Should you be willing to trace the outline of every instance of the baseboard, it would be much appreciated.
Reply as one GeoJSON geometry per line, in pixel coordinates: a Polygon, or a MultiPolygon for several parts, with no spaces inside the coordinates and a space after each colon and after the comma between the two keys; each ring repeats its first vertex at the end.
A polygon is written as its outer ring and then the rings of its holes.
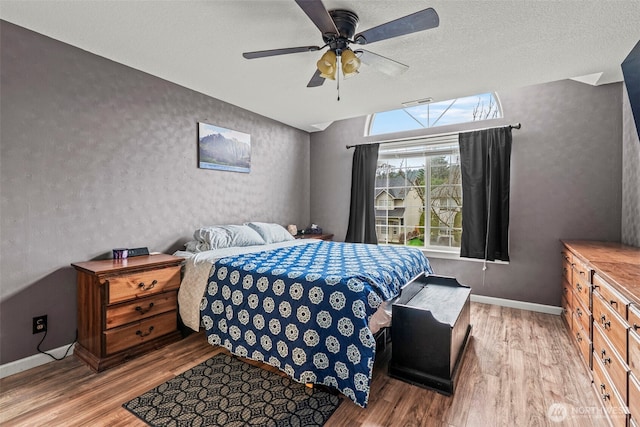
{"type": "MultiPolygon", "coordinates": [[[[560,315],[562,311],[561,307],[552,306],[534,303],[505,299],[472,294],[470,297],[471,301],[481,303],[508,307],[556,315],[560,315]]],[[[42,365],[54,361],[50,357],[44,354],[37,354],[32,356],[2,365],[0,365],[0,378],[4,378],[11,375],[42,365]]],[[[59,358],[63,356],[70,345],[66,345],[47,352],[59,358]]],[[[73,354],[73,349],[70,349],[68,356],[73,354]]]]}
{"type": "Polygon", "coordinates": [[[470,299],[471,301],[481,303],[501,306],[526,310],[550,314],[559,315],[563,312],[561,307],[540,304],[506,299],[471,294],[470,299]]]}
{"type": "MultiPolygon", "coordinates": [[[[35,355],[4,364],[0,366],[0,378],[4,378],[29,369],[54,361],[51,357],[45,354],[35,354],[35,355]]],[[[46,351],[57,358],[62,358],[70,347],[69,346],[74,343],[50,350],[46,351]]],[[[73,354],[73,348],[71,348],[66,356],[69,356],[73,354]]]]}

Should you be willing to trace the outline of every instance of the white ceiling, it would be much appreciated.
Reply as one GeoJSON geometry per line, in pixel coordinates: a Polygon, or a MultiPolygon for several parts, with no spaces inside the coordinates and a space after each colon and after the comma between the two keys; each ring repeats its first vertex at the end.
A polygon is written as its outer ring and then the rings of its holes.
{"type": "Polygon", "coordinates": [[[0,18],[70,44],[306,131],[322,130],[333,121],[401,107],[402,102],[431,97],[434,101],[580,76],[589,84],[602,84],[623,80],[619,66],[640,38],[640,4],[639,0],[597,1],[393,0],[323,0],[327,9],[341,8],[353,10],[361,17],[358,32],[432,6],[441,17],[438,28],[368,45],[366,49],[411,66],[406,73],[394,78],[363,65],[360,74],[341,82],[339,102],[335,82],[327,81],[319,88],[306,88],[322,51],[250,60],[243,59],[241,53],[247,51],[322,44],[320,32],[293,0],[201,0],[144,1],[126,0],[38,0],[20,1],[0,0],[0,18]]]}

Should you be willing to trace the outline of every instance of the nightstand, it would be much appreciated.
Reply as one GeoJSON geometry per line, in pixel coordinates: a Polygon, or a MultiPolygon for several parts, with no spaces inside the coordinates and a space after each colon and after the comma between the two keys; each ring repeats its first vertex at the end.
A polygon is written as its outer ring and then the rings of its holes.
{"type": "Polygon", "coordinates": [[[115,260],[101,260],[75,263],[71,264],[77,271],[77,301],[78,341],[73,353],[97,372],[121,363],[126,360],[181,339],[181,334],[178,329],[177,298],[177,291],[180,285],[182,258],[164,254],[158,254],[115,260]]]}
{"type": "Polygon", "coordinates": [[[327,241],[331,241],[333,238],[334,234],[330,234],[326,233],[318,234],[309,233],[307,234],[299,234],[295,236],[293,236],[297,239],[318,239],[327,241]]]}

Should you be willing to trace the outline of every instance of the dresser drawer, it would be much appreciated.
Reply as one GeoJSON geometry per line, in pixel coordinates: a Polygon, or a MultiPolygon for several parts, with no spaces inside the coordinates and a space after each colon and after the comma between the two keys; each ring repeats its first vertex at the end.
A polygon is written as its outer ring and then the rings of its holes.
{"type": "Polygon", "coordinates": [[[629,391],[628,406],[631,413],[632,419],[636,421],[640,420],[640,383],[634,374],[629,374],[629,391]]]}
{"type": "Polygon", "coordinates": [[[594,385],[605,407],[610,419],[612,425],[616,427],[626,427],[629,416],[629,412],[621,397],[618,392],[612,384],[610,378],[605,373],[600,360],[595,357],[593,364],[593,369],[594,385]]]}
{"type": "Polygon", "coordinates": [[[628,364],[631,370],[634,371],[637,376],[640,376],[640,336],[630,328],[628,335],[628,364]]]}
{"type": "Polygon", "coordinates": [[[106,312],[105,329],[114,328],[132,322],[141,320],[163,313],[170,311],[175,311],[177,308],[177,291],[172,291],[125,303],[107,307],[106,312]]]}
{"type": "Polygon", "coordinates": [[[628,320],[628,324],[630,325],[631,329],[639,333],[640,333],[640,307],[634,303],[631,303],[628,308],[627,318],[628,320]]]}
{"type": "Polygon", "coordinates": [[[593,281],[593,288],[597,290],[602,297],[611,307],[614,310],[620,314],[622,318],[627,319],[628,316],[627,311],[630,301],[618,292],[598,275],[594,274],[592,279],[593,281]]]}
{"type": "Polygon", "coordinates": [[[582,328],[586,334],[590,334],[591,330],[592,322],[592,318],[591,313],[588,309],[584,307],[580,299],[574,299],[573,312],[575,316],[574,318],[579,322],[582,328]]]}
{"type": "Polygon", "coordinates": [[[568,303],[572,304],[572,299],[573,293],[572,286],[570,282],[563,279],[562,284],[562,297],[566,298],[568,303]]]}
{"type": "Polygon", "coordinates": [[[583,261],[578,258],[574,256],[572,264],[572,282],[574,286],[579,282],[585,285],[591,285],[591,278],[592,270],[583,261]]]}
{"type": "Polygon", "coordinates": [[[106,347],[106,354],[109,355],[135,346],[154,339],[177,330],[177,312],[173,311],[117,328],[108,330],[104,332],[106,347]]]}
{"type": "MultiPolygon", "coordinates": [[[[570,331],[571,329],[572,331],[572,320],[573,314],[571,306],[568,302],[568,301],[563,295],[561,299],[562,309],[562,316],[567,325],[570,331]]],[[[571,295],[568,297],[571,298],[571,295]]]]}
{"type": "Polygon", "coordinates": [[[617,352],[611,348],[611,345],[604,336],[602,330],[598,325],[594,325],[593,332],[593,344],[594,352],[593,357],[600,360],[604,369],[609,375],[613,383],[624,399],[626,399],[628,369],[625,362],[617,352]]]}
{"type": "Polygon", "coordinates": [[[107,278],[107,305],[144,297],[169,290],[179,289],[180,281],[180,266],[164,268],[145,271],[122,275],[107,278]]]}
{"type": "Polygon", "coordinates": [[[562,257],[562,274],[564,279],[569,283],[571,283],[571,276],[572,270],[571,266],[573,257],[571,253],[566,251],[562,251],[561,253],[562,257]]]}
{"type": "Polygon", "coordinates": [[[584,265],[575,258],[574,259],[572,278],[572,288],[575,296],[579,297],[585,306],[589,307],[591,304],[591,292],[590,273],[586,273],[591,270],[586,270],[584,265]]]}
{"type": "Polygon", "coordinates": [[[615,349],[626,362],[627,359],[627,327],[626,320],[622,319],[620,315],[610,307],[609,303],[604,301],[597,291],[593,293],[593,309],[594,323],[601,327],[603,332],[615,349]]]}
{"type": "Polygon", "coordinates": [[[592,343],[587,332],[582,329],[580,322],[576,319],[574,313],[573,324],[574,326],[572,332],[573,340],[577,345],[582,356],[583,360],[590,369],[591,363],[592,343]]]}

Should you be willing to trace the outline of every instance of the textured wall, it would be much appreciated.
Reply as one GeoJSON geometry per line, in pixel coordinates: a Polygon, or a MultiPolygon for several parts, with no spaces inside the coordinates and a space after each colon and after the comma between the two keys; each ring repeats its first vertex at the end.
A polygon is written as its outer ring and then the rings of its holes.
{"type": "MultiPolygon", "coordinates": [[[[174,251],[200,226],[258,220],[305,225],[309,224],[309,134],[269,119],[2,21],[0,25],[1,99],[1,189],[0,364],[34,354],[41,335],[31,335],[31,317],[47,313],[49,317],[49,334],[42,348],[55,348],[73,341],[76,325],[75,274],[68,264],[103,256],[110,248],[148,246],[151,251],[174,251]],[[197,169],[197,121],[202,121],[252,134],[252,162],[250,174],[197,169]]],[[[210,78],[222,78],[213,69],[210,78]]]]}
{"type": "MultiPolygon", "coordinates": [[[[522,130],[514,130],[514,141],[512,153],[510,251],[511,261],[509,265],[490,264],[483,281],[482,264],[475,261],[431,259],[436,273],[456,276],[461,282],[471,286],[475,294],[553,305],[560,305],[560,239],[619,240],[621,227],[622,104],[620,83],[596,87],[572,81],[561,81],[498,93],[506,118],[488,123],[483,123],[482,127],[521,122],[522,130]]],[[[336,238],[344,238],[348,221],[352,150],[345,150],[345,144],[356,144],[375,140],[363,137],[365,118],[337,121],[325,131],[311,136],[312,219],[336,234],[336,238]]],[[[457,129],[450,126],[432,129],[423,134],[445,133],[457,129]]],[[[461,130],[479,126],[466,124],[461,130]]],[[[394,135],[385,135],[383,139],[391,139],[394,135]]]]}
{"type": "Polygon", "coordinates": [[[640,247],[640,142],[629,100],[625,85],[624,87],[623,104],[623,159],[622,182],[623,193],[622,204],[622,242],[634,246],[640,247]]]}

